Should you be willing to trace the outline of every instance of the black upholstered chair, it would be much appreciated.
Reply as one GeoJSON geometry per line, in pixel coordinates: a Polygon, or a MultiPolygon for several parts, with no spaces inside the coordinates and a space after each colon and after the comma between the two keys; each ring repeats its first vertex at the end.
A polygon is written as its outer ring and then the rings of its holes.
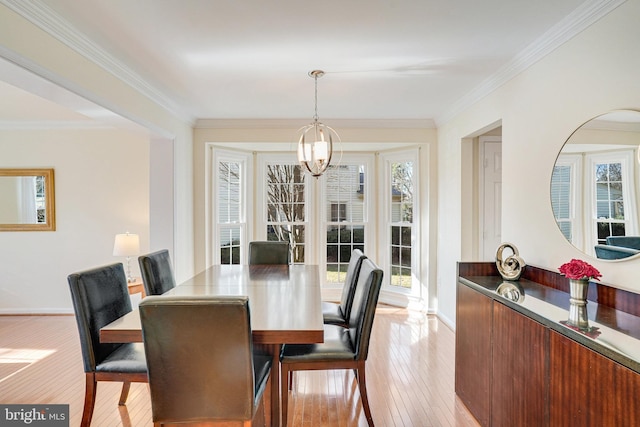
{"type": "Polygon", "coordinates": [[[68,275],[68,279],[80,337],[80,341],[86,379],[85,399],[81,426],[90,426],[95,404],[97,385],[97,381],[115,381],[123,383],[119,404],[125,405],[131,382],[147,382],[147,369],[143,345],[139,343],[115,344],[99,343],[99,329],[132,310],[125,273],[122,264],[119,263],[68,275]]]}
{"type": "MultiPolygon", "coordinates": [[[[364,411],[368,424],[372,427],[373,423],[366,390],[365,365],[368,355],[369,342],[377,303],[382,281],[383,273],[370,259],[363,259],[362,264],[347,328],[336,325],[324,325],[324,343],[307,345],[299,344],[285,344],[281,357],[281,378],[288,378],[291,372],[301,370],[318,370],[353,369],[356,375],[364,411]]],[[[288,387],[282,387],[282,425],[286,427],[288,410],[288,387]]]]}
{"type": "Polygon", "coordinates": [[[339,303],[330,302],[326,301],[322,302],[322,311],[325,324],[333,324],[347,327],[351,309],[355,288],[359,275],[362,262],[366,257],[362,251],[358,249],[354,249],[351,254],[343,287],[341,299],[339,303]]]}
{"type": "Polygon", "coordinates": [[[146,295],[160,295],[171,289],[176,285],[170,258],[168,250],[164,249],[151,253],[145,255],[139,256],[138,260],[146,295]]]}
{"type": "MultiPolygon", "coordinates": [[[[139,306],[145,350],[147,358],[153,422],[156,427],[164,423],[206,423],[242,421],[246,427],[250,425],[260,406],[263,395],[268,386],[271,368],[271,356],[254,351],[252,339],[248,298],[227,296],[152,296],[144,299],[139,306]]],[[[262,400],[263,415],[266,420],[266,406],[262,400]]]]}
{"type": "Polygon", "coordinates": [[[253,241],[249,243],[248,258],[248,265],[273,265],[275,264],[280,265],[290,264],[290,250],[289,243],[285,241],[253,241]]]}

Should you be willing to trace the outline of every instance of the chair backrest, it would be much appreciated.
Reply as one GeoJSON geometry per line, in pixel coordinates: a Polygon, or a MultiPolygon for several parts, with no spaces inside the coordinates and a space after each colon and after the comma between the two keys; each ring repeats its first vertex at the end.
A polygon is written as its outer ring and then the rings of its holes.
{"type": "Polygon", "coordinates": [[[640,236],[607,236],[606,241],[607,245],[619,246],[633,249],[640,250],[640,236]]]}
{"type": "Polygon", "coordinates": [[[99,336],[100,328],[108,324],[132,310],[131,302],[127,286],[127,281],[122,263],[118,263],[68,275],[68,280],[80,337],[81,348],[85,372],[93,372],[97,364],[102,363],[106,357],[123,344],[100,343],[99,336]]]}
{"type": "Polygon", "coordinates": [[[350,316],[353,298],[362,263],[362,260],[366,258],[366,255],[359,249],[354,249],[351,254],[347,270],[342,292],[340,307],[345,318],[347,320],[350,316]]]}
{"type": "Polygon", "coordinates": [[[251,419],[255,409],[255,395],[252,341],[248,301],[247,297],[211,296],[180,297],[176,296],[152,296],[143,299],[139,306],[148,372],[154,422],[203,421],[245,419],[251,419]]]}
{"type": "Polygon", "coordinates": [[[367,258],[362,261],[359,277],[357,282],[350,315],[348,321],[349,334],[356,353],[356,360],[367,360],[369,342],[378,299],[381,287],[383,275],[382,271],[374,262],[367,258]]]}
{"type": "Polygon", "coordinates": [[[606,244],[608,245],[595,245],[594,247],[595,253],[597,258],[602,259],[606,259],[610,260],[627,258],[639,254],[640,250],[619,246],[615,246],[606,244]]]}
{"type": "Polygon", "coordinates": [[[280,265],[290,264],[290,250],[289,243],[285,241],[253,241],[249,243],[248,258],[248,265],[273,265],[275,264],[280,265]]]}
{"type": "Polygon", "coordinates": [[[138,260],[145,290],[147,295],[160,295],[175,287],[175,280],[168,250],[164,249],[155,252],[140,256],[138,260]]]}

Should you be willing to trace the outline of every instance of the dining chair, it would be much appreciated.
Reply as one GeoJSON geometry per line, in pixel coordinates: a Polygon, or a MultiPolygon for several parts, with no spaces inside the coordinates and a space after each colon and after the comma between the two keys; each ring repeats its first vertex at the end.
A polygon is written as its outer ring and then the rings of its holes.
{"type": "Polygon", "coordinates": [[[168,250],[164,249],[147,254],[139,256],[138,260],[146,295],[160,295],[175,287],[176,285],[170,258],[168,250]]]}
{"type": "Polygon", "coordinates": [[[158,427],[164,423],[211,423],[241,421],[244,426],[251,426],[261,405],[263,420],[267,419],[267,406],[262,398],[269,385],[272,359],[270,355],[261,353],[253,347],[248,298],[232,296],[148,296],[139,305],[144,345],[148,366],[153,424],[158,427]]]}
{"type": "Polygon", "coordinates": [[[290,263],[290,247],[288,242],[284,241],[251,241],[249,244],[248,256],[249,260],[248,265],[285,265],[290,263]]]}
{"type": "Polygon", "coordinates": [[[353,298],[362,263],[366,256],[360,249],[354,249],[351,254],[347,269],[340,302],[338,303],[327,301],[322,301],[322,306],[323,320],[325,324],[333,324],[347,327],[350,315],[353,298]]]}
{"type": "MultiPolygon", "coordinates": [[[[303,370],[320,370],[353,369],[357,380],[365,416],[370,427],[374,425],[368,400],[366,388],[365,365],[368,355],[369,342],[377,303],[382,281],[383,273],[370,259],[366,258],[362,262],[360,273],[356,286],[352,307],[347,328],[330,324],[324,325],[324,342],[317,344],[285,344],[281,356],[281,378],[289,378],[289,372],[303,370]]],[[[282,424],[286,427],[288,414],[288,387],[282,387],[281,403],[282,407],[282,424]]]]}
{"type": "Polygon", "coordinates": [[[118,405],[124,405],[127,399],[131,382],[147,382],[147,367],[142,343],[100,343],[99,332],[101,328],[132,310],[123,264],[119,263],[68,275],[68,280],[79,333],[86,381],[84,407],[81,423],[82,427],[90,425],[94,409],[98,381],[107,381],[124,382],[118,405]]]}

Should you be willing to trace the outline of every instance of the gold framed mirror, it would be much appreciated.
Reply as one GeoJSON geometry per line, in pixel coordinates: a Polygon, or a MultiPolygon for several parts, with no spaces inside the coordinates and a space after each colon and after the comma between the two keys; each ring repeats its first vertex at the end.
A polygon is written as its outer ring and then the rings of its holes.
{"type": "Polygon", "coordinates": [[[55,208],[54,169],[0,169],[0,231],[55,231],[55,208]]]}

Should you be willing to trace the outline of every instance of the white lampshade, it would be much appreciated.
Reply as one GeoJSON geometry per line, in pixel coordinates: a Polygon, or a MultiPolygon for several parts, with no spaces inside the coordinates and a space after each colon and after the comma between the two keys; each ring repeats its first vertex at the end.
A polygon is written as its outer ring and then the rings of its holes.
{"type": "Polygon", "coordinates": [[[320,162],[323,162],[330,158],[328,150],[328,145],[326,141],[322,140],[320,141],[316,141],[313,145],[313,150],[315,159],[320,162]]]}
{"type": "Polygon", "coordinates": [[[138,255],[140,250],[139,240],[139,236],[136,234],[127,233],[123,234],[116,234],[113,251],[113,256],[123,256],[128,257],[138,255]]]}

